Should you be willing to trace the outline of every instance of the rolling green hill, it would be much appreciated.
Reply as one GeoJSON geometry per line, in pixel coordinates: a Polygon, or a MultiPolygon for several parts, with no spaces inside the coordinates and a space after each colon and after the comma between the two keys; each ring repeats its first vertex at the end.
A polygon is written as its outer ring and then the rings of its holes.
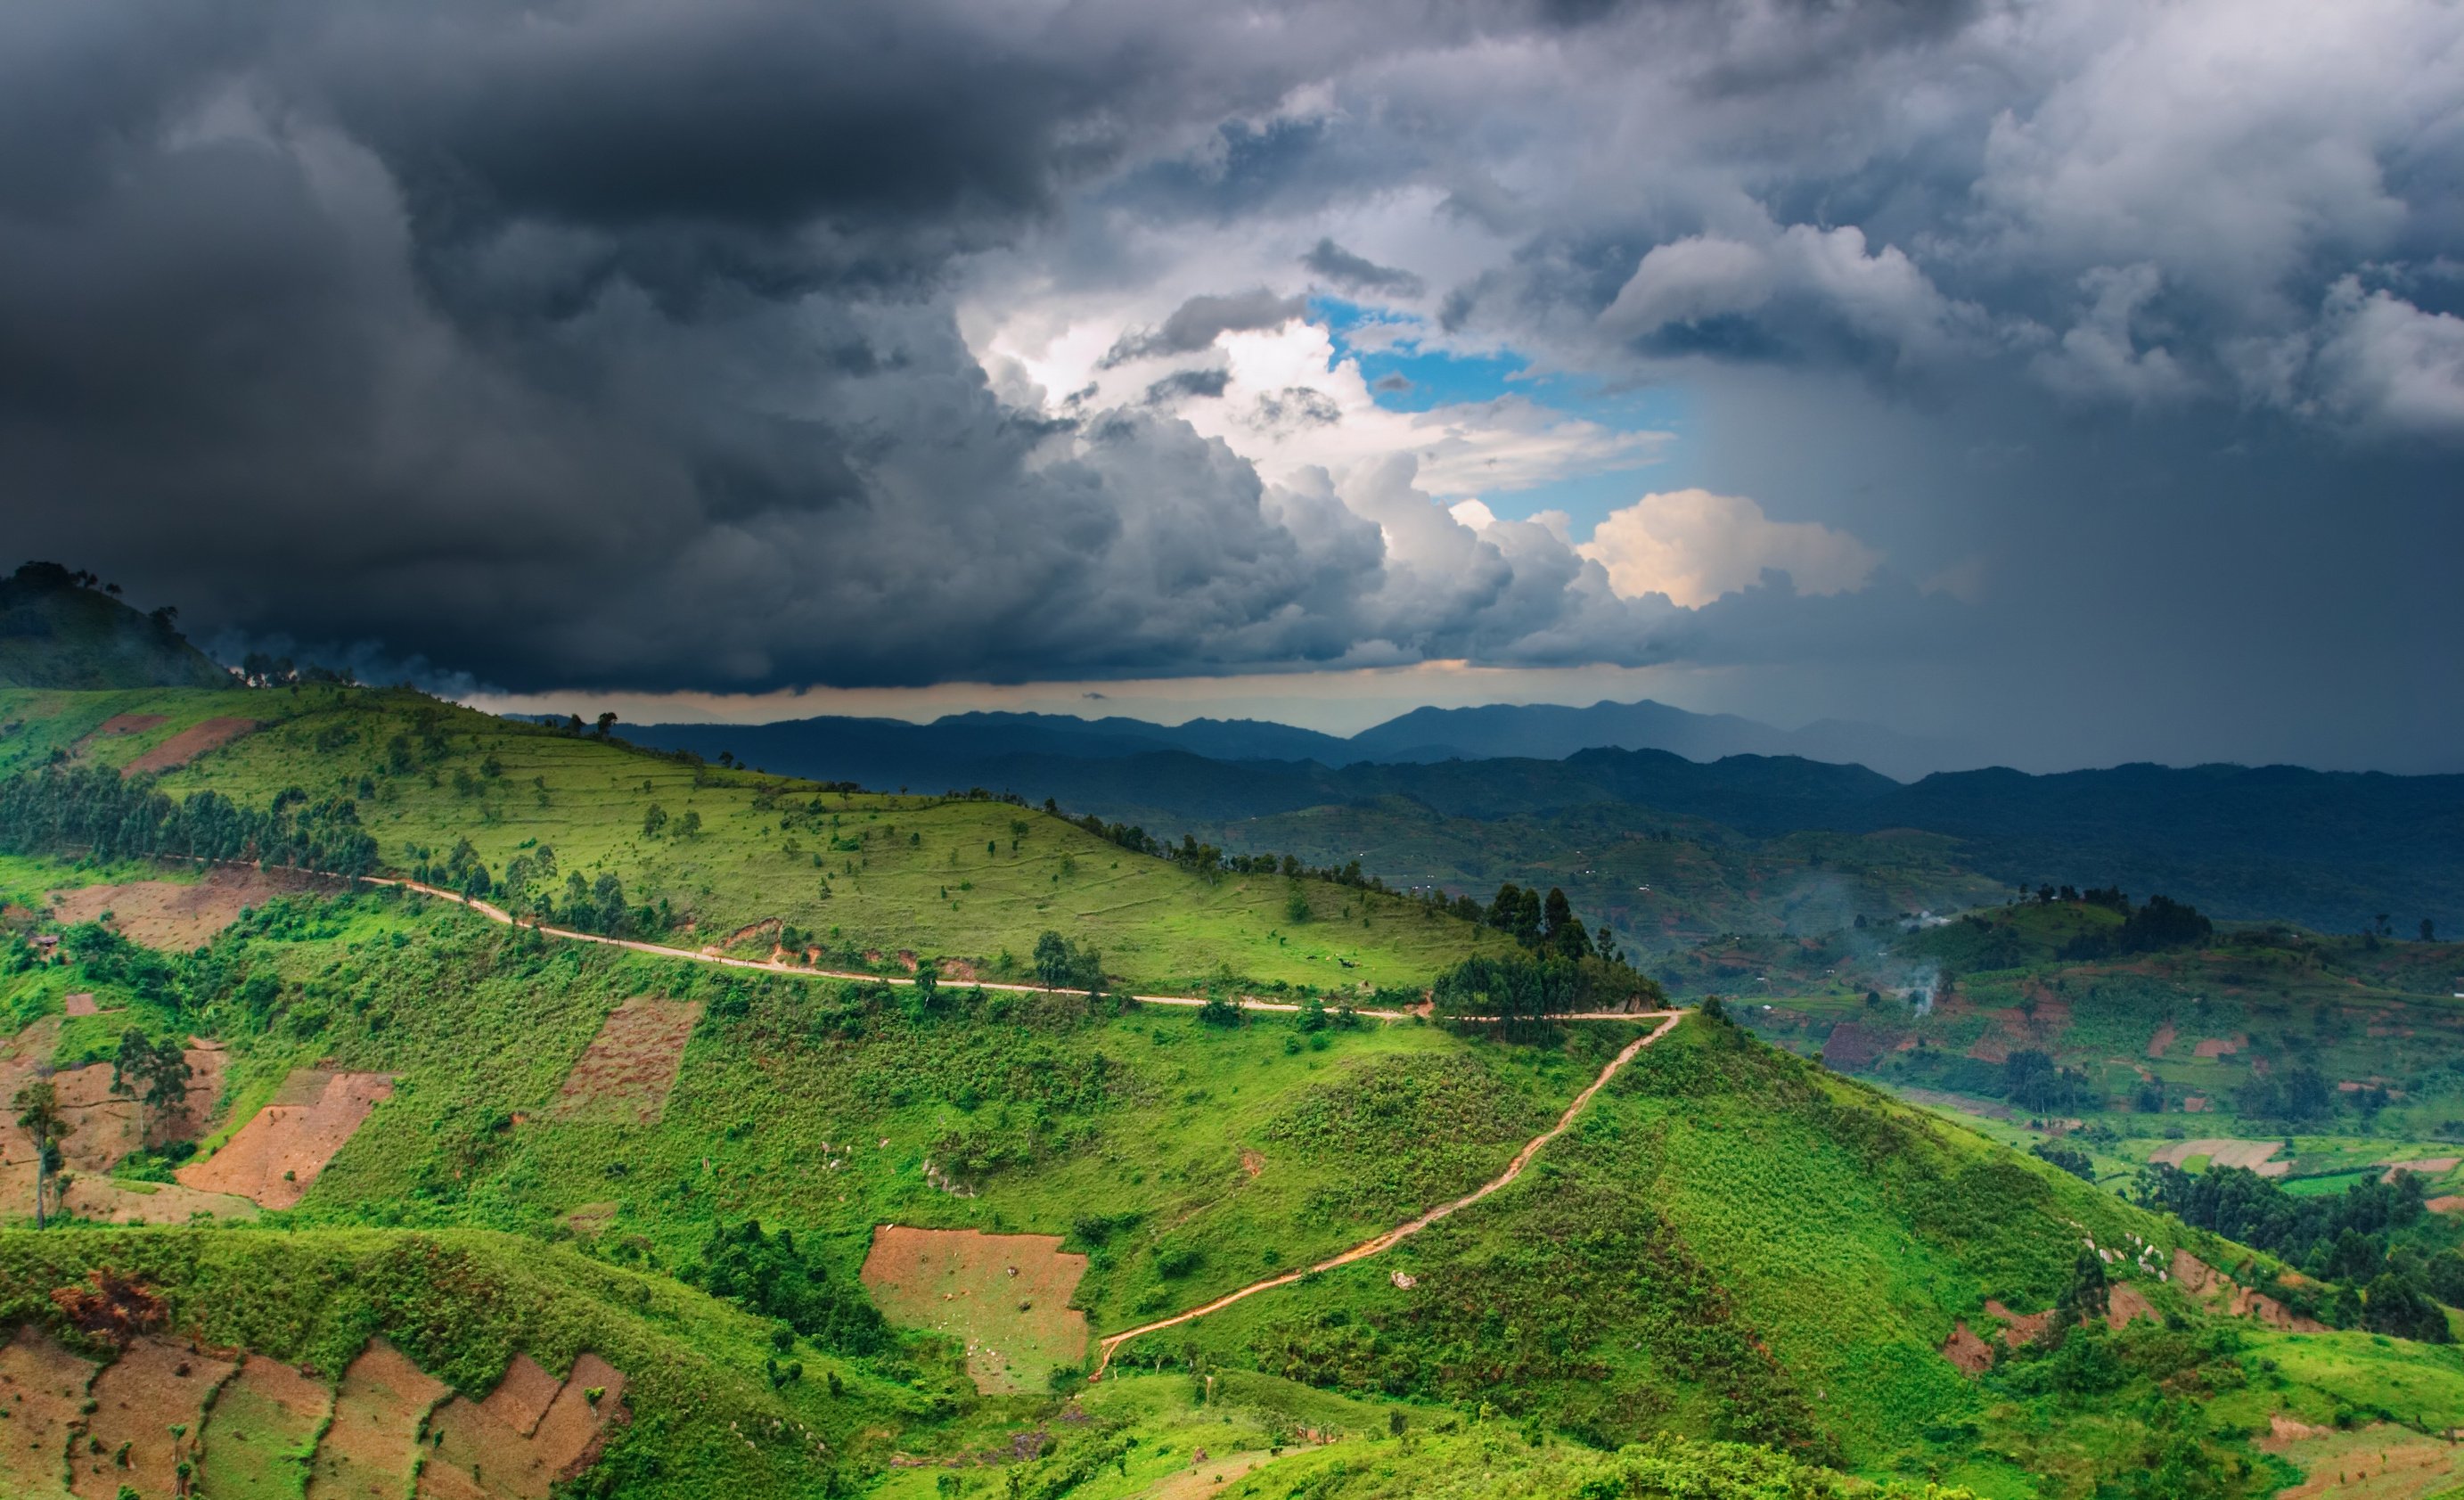
{"type": "Polygon", "coordinates": [[[91,578],[53,564],[29,562],[0,583],[0,686],[84,691],[150,687],[228,688],[233,683],[230,673],[194,649],[175,629],[175,609],[144,615],[91,584],[91,578]]]}
{"type": "MultiPolygon", "coordinates": [[[[1779,1011],[1706,1009],[1630,1053],[1648,1022],[1577,1021],[1521,1039],[1348,1010],[1508,940],[1402,894],[1154,857],[1053,815],[994,799],[903,797],[792,783],[360,688],[306,686],[233,694],[8,694],[0,797],[21,848],[0,866],[0,1068],[74,1094],[66,1226],[0,1230],[0,1311],[101,1360],[85,1290],[135,1285],[155,1332],[341,1379],[382,1338],[443,1389],[484,1397],[524,1354],[556,1377],[587,1354],[625,1373],[624,1415],[571,1481],[583,1493],[1180,1500],[1197,1495],[1854,1493],[1869,1482],[1993,1496],[2256,1495],[2373,1445],[2452,1466],[2422,1435],[2464,1423],[2464,1363],[2454,1349],[2365,1331],[2398,1292],[2365,1285],[2344,1308],[2259,1255],[2081,1180],[1996,1120],[1961,1125],[1793,1055],[1779,1011]],[[628,934],[640,949],[510,927],[448,897],[98,855],[138,847],[131,827],[407,875],[628,934]],[[1102,948],[1110,986],[1327,1000],[1297,1011],[1176,1005],[988,982],[1027,979],[1045,931],[1102,948]],[[113,1103],[101,1087],[115,1061],[142,1083],[165,1056],[187,1058],[189,1092],[113,1103]],[[1090,1388],[1098,1340],[1266,1284],[1252,1296],[1125,1342],[1090,1388]],[[1385,1237],[1529,1160],[1520,1175],[1405,1238],[1385,1237]],[[899,950],[944,961],[935,986],[910,985],[899,950]],[[731,968],[657,945],[793,960],[731,968]],[[2289,1304],[2356,1327],[2292,1332],[2289,1304]]],[[[2023,971],[2122,919],[2059,901],[2010,912],[2008,935],[1958,923],[1749,955],[1786,977],[1886,960],[1961,968],[1952,998],[2007,982],[1973,965],[2009,949],[2023,971]]],[[[22,1129],[0,1155],[1,1215],[29,1222],[35,1173],[22,1129]]],[[[446,1463],[465,1454],[453,1411],[393,1418],[446,1463]]],[[[2441,1254],[2456,1237],[2424,1218],[2396,1249],[2441,1254]]],[[[2171,951],[2096,960],[2102,970],[2189,960],[2171,951]]]]}
{"type": "Polygon", "coordinates": [[[961,960],[988,978],[1022,979],[1040,933],[1056,929],[1101,951],[1108,975],[1130,985],[1183,989],[1221,982],[1277,992],[1419,986],[1464,955],[1510,946],[1506,938],[1396,894],[1273,874],[1217,873],[1131,851],[1063,818],[1011,803],[836,790],[649,754],[592,737],[489,717],[407,693],[315,686],[215,695],[0,695],[0,718],[19,724],[0,744],[0,774],[67,755],[81,765],[125,766],[193,720],[241,715],[265,725],[161,776],[160,789],[175,799],[207,790],[262,809],[287,789],[352,804],[351,820],[376,841],[371,868],[464,887],[473,859],[490,874],[484,893],[513,902],[567,903],[570,882],[613,878],[628,910],[656,912],[657,938],[684,945],[804,948],[833,966],[898,968],[897,953],[961,960]],[[136,734],[103,734],[103,726],[140,717],[163,720],[136,734]]]}

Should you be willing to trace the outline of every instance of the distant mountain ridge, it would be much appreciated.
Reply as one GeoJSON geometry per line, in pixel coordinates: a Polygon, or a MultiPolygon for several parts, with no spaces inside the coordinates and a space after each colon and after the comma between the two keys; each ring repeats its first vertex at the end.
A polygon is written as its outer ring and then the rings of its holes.
{"type": "Polygon", "coordinates": [[[1174,750],[1216,761],[1313,761],[1326,766],[1511,758],[1561,760],[1588,749],[1658,750],[1704,762],[1742,754],[1869,766],[1898,780],[1985,763],[1984,759],[1948,742],[1921,739],[1869,724],[1828,719],[1790,732],[1731,715],[1702,715],[1646,699],[1632,703],[1602,701],[1587,707],[1501,704],[1461,709],[1419,708],[1347,738],[1264,720],[1199,718],[1170,726],[1117,716],[1092,719],[1038,713],[969,712],[920,724],[899,719],[828,717],[759,725],[660,724],[625,727],[624,734],[641,742],[693,749],[708,756],[726,748],[751,762],[802,773],[819,760],[851,766],[846,777],[875,783],[883,769],[923,775],[926,768],[1018,754],[1097,759],[1174,750]],[[951,736],[965,737],[963,752],[950,748],[951,736]]]}
{"type": "MultiPolygon", "coordinates": [[[[2227,917],[2289,919],[2328,931],[2356,931],[2384,914],[2409,924],[2428,915],[2448,931],[2464,924],[2464,775],[2412,777],[2223,765],[2179,768],[2144,764],[2041,776],[1999,768],[1934,773],[1906,785],[1869,768],[1792,756],[1735,754],[1702,761],[1663,749],[1585,748],[1561,758],[1325,760],[1217,759],[1186,746],[1309,746],[1309,732],[1235,721],[1163,728],[1131,720],[1057,722],[1045,715],[967,715],[924,726],[891,720],[825,719],[759,726],[670,725],[619,728],[627,739],[716,757],[720,750],[773,772],[893,788],[1008,790],[1174,835],[1199,825],[1239,849],[1244,820],[1400,799],[1458,818],[1559,817],[1582,810],[1593,827],[1650,827],[1665,815],[1702,819],[1759,839],[1810,830],[1866,833],[1903,828],[1960,839],[1967,866],[2011,884],[2119,882],[2133,893],[2164,892],[2227,917]]],[[[1485,727],[1503,716],[1448,719],[1441,710],[1380,727],[1397,746],[1431,725],[1485,727]]],[[[1519,733],[1508,717],[1504,727],[1477,744],[1519,733]]]]}
{"type": "Polygon", "coordinates": [[[1557,705],[1493,705],[1457,709],[1419,708],[1364,731],[1348,740],[1354,759],[1387,761],[1517,757],[1556,760],[1592,748],[1661,749],[1701,762],[1736,755],[1780,756],[1867,766],[1904,782],[1942,769],[1962,769],[1987,763],[1986,758],[1956,744],[1906,736],[1874,725],[1828,718],[1790,732],[1732,715],[1694,713],[1646,699],[1628,704],[1603,700],[1584,708],[1557,705]]]}

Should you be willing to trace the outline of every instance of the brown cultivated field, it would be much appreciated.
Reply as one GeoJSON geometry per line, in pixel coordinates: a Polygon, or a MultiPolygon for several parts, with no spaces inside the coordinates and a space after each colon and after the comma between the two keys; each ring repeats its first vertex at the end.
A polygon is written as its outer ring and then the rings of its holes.
{"type": "Polygon", "coordinates": [[[416,1491],[425,1500],[546,1500],[557,1481],[581,1471],[594,1462],[609,1423],[619,1418],[625,1377],[597,1357],[586,1353],[577,1358],[569,1378],[561,1383],[526,1357],[517,1357],[495,1392],[477,1404],[456,1396],[436,1410],[430,1423],[434,1441],[416,1491]]]}
{"type": "Polygon", "coordinates": [[[195,1458],[206,1407],[216,1387],[234,1372],[235,1365],[192,1352],[184,1344],[147,1336],[137,1338],[95,1379],[90,1391],[97,1406],[89,1421],[89,1441],[74,1458],[75,1492],[83,1500],[115,1500],[124,1485],[148,1500],[180,1494],[176,1465],[195,1458]]]}
{"type": "Polygon", "coordinates": [[[295,1500],[303,1490],[316,1436],[332,1405],[332,1396],[325,1386],[288,1365],[262,1357],[249,1358],[221,1390],[204,1430],[206,1490],[214,1500],[295,1500]]]}
{"type": "Polygon", "coordinates": [[[97,1366],[75,1356],[46,1335],[28,1328],[0,1350],[0,1492],[16,1500],[68,1500],[66,1453],[73,1423],[77,1423],[97,1366]]]}
{"type": "Polygon", "coordinates": [[[181,1184],[206,1191],[237,1194],[273,1209],[296,1205],[333,1156],[341,1150],[380,1101],[391,1095],[393,1084],[390,1074],[297,1070],[286,1080],[277,1095],[209,1158],[182,1166],[176,1174],[181,1184]]]}
{"type": "Polygon", "coordinates": [[[53,916],[64,925],[98,920],[106,912],[112,913],[114,927],[132,940],[150,947],[184,952],[202,945],[236,919],[243,908],[260,906],[275,897],[315,889],[315,883],[300,877],[229,867],[210,870],[201,881],[149,881],[72,888],[51,893],[53,916]]]}
{"type": "Polygon", "coordinates": [[[1087,1267],[1087,1256],[1062,1252],[1060,1236],[986,1234],[976,1230],[933,1230],[887,1225],[877,1227],[861,1277],[889,1320],[903,1327],[933,1329],[963,1341],[973,1381],[986,1394],[1042,1390],[1052,1368],[1080,1365],[1087,1353],[1089,1334],[1084,1313],[1067,1306],[1087,1267]]]}
{"type": "Polygon", "coordinates": [[[305,1500],[398,1500],[407,1489],[422,1422],[451,1389],[425,1374],[382,1338],[371,1343],[347,1368],[335,1398],[332,1422],[312,1462],[305,1500]]]}
{"type": "Polygon", "coordinates": [[[178,767],[205,753],[223,746],[258,727],[256,720],[233,717],[209,718],[180,732],[123,766],[124,776],[143,772],[158,773],[178,767]]]}
{"type": "Polygon", "coordinates": [[[87,737],[88,740],[109,737],[120,737],[144,733],[168,721],[168,716],[158,714],[120,714],[107,718],[87,737]]]}
{"type": "Polygon", "coordinates": [[[556,1110],[560,1117],[647,1124],[658,1122],[673,1086],[684,1050],[699,1016],[701,1004],[637,996],[613,1009],[568,1076],[556,1110]]]}
{"type": "Polygon", "coordinates": [[[2290,1171],[2291,1162],[2269,1160],[2280,1147],[2280,1141],[2255,1141],[2211,1136],[2169,1143],[2151,1154],[2151,1162],[2179,1166],[2193,1157],[2208,1156],[2211,1167],[2244,1167],[2262,1177],[2281,1177],[2290,1171]]]}

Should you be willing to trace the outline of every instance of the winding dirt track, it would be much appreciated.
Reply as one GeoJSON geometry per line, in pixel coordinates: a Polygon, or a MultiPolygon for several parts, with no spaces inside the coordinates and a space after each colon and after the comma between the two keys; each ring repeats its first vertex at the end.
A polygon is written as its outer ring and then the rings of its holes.
{"type": "MultiPolygon", "coordinates": [[[[1642,1049],[1668,1034],[1687,1013],[1683,1009],[1577,1012],[1554,1018],[1563,1021],[1635,1021],[1661,1017],[1660,1025],[1620,1050],[1572,1102],[1552,1127],[1526,1143],[1500,1175],[1471,1192],[1321,1262],[1254,1283],[1178,1314],[1104,1337],[1099,1342],[1100,1357],[1090,1379],[1101,1379],[1117,1350],[1132,1339],[1195,1320],[1256,1294],[1299,1281],[1305,1275],[1338,1268],[1380,1253],[1441,1220],[1486,1198],[1516,1180],[1539,1151],[1569,1129],[1591,1099],[1642,1049]]],[[[849,971],[833,971],[695,951],[560,928],[537,922],[525,924],[491,903],[407,879],[366,876],[363,883],[403,888],[461,905],[502,925],[527,925],[547,936],[717,965],[814,978],[846,979],[912,986],[914,981],[849,971]]],[[[1198,1007],[1207,1003],[1201,997],[1133,995],[1139,1004],[1198,1007]]],[[[1387,1021],[1408,1020],[1412,1012],[1365,1008],[1357,1014],[1387,1021]]],[[[1298,1012],[1298,1004],[1252,1001],[1246,1008],[1273,1012],[1298,1012]]],[[[981,988],[1018,992],[1048,992],[1034,984],[982,983],[981,988]]],[[[1086,991],[1060,989],[1048,993],[1082,994],[1086,991]]]]}
{"type": "MultiPolygon", "coordinates": [[[[535,921],[524,923],[491,903],[406,878],[361,876],[362,884],[397,887],[455,903],[500,924],[521,926],[556,938],[620,948],[671,959],[808,978],[850,980],[912,987],[915,981],[857,971],[839,971],[678,948],[561,928],[535,921]]],[[[951,981],[951,986],[1024,993],[1082,995],[1088,991],[1028,984],[951,981]]],[[[1655,1011],[1595,1011],[1569,1013],[1552,1018],[1561,1021],[1633,1020],[1669,1013],[1655,1011]]],[[[1205,997],[1139,994],[1128,997],[1141,1004],[1199,1007],[1208,1003],[1205,997]]],[[[1296,1014],[1302,1007],[1295,1004],[1245,1000],[1245,1009],[1296,1014]]],[[[1410,1020],[1414,1012],[1364,1007],[1355,1014],[1385,1021],[1410,1020]]],[[[1465,1016],[1451,1019],[1477,1022],[1495,1018],[1465,1016]]]]}
{"type": "Polygon", "coordinates": [[[1296,1282],[1306,1275],[1341,1267],[1380,1253],[1434,1224],[1479,1202],[1514,1181],[1542,1148],[1569,1129],[1585,1106],[1611,1078],[1641,1050],[1673,1030],[1686,1012],[1681,1010],[1620,1014],[1616,1019],[1663,1018],[1660,1026],[1624,1048],[1572,1102],[1552,1128],[1528,1141],[1500,1175],[1465,1196],[1424,1212],[1420,1216],[1314,1265],[1287,1272],[1246,1286],[1182,1313],[1105,1337],[1099,1342],[1100,1358],[1090,1379],[1100,1379],[1119,1347],[1130,1340],[1197,1319],[1263,1291],[1296,1282]]]}

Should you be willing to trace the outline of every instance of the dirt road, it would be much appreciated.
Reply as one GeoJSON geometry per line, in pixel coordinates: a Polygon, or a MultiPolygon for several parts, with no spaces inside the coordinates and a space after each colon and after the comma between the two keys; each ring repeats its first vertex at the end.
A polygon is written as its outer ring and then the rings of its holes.
{"type": "Polygon", "coordinates": [[[1099,1343],[1100,1356],[1092,1379],[1100,1379],[1117,1350],[1130,1340],[1194,1320],[1265,1290],[1290,1284],[1311,1273],[1328,1270],[1376,1255],[1434,1224],[1486,1198],[1514,1181],[1542,1148],[1566,1131],[1599,1090],[1642,1049],[1667,1034],[1683,1018],[1683,1010],[1619,1015],[1615,1019],[1644,1019],[1656,1015],[1663,1017],[1661,1026],[1625,1047],[1573,1100],[1552,1127],[1525,1144],[1500,1175],[1466,1196],[1431,1209],[1417,1218],[1314,1265],[1286,1272],[1244,1287],[1182,1313],[1104,1337],[1099,1343]]]}

